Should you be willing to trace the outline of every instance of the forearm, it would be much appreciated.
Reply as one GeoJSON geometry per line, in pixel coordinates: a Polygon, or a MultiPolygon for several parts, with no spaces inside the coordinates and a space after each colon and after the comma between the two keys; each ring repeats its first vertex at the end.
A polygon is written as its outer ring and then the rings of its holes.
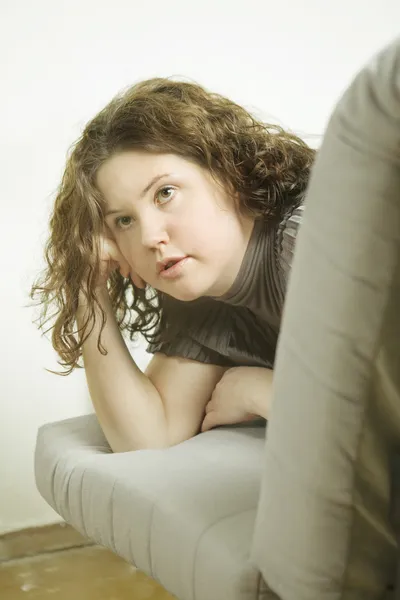
{"type": "MultiPolygon", "coordinates": [[[[94,408],[104,433],[111,447],[116,452],[167,446],[167,431],[165,414],[162,400],[157,390],[148,377],[142,373],[133,360],[116,322],[108,292],[104,289],[98,296],[107,318],[101,337],[101,343],[107,351],[107,355],[102,355],[97,346],[99,333],[101,328],[101,312],[97,308],[94,329],[83,345],[83,358],[87,382],[94,408]]],[[[77,315],[78,328],[81,328],[84,322],[85,306],[82,302],[77,315]]]]}

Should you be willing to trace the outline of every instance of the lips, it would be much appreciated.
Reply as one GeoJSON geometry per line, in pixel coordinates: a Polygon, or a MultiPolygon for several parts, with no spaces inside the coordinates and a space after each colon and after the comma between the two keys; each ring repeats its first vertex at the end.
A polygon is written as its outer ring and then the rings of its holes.
{"type": "Polygon", "coordinates": [[[175,265],[187,257],[182,256],[184,257],[172,257],[166,258],[162,261],[157,262],[157,272],[159,273],[164,272],[171,268],[175,265]]]}
{"type": "Polygon", "coordinates": [[[190,262],[190,257],[187,256],[183,257],[176,257],[160,262],[158,266],[160,270],[159,270],[158,274],[160,278],[167,280],[175,280],[180,278],[184,274],[186,267],[187,263],[190,262]]]}
{"type": "Polygon", "coordinates": [[[163,270],[167,270],[173,266],[178,262],[180,261],[178,260],[173,260],[171,261],[170,261],[165,265],[163,270]]]}

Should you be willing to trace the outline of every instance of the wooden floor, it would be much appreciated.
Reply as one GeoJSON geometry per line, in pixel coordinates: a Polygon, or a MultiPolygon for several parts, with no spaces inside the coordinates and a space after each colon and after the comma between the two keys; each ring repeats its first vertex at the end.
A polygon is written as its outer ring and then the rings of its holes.
{"type": "Polygon", "coordinates": [[[87,546],[49,552],[0,562],[0,600],[145,600],[175,600],[163,588],[127,563],[107,550],[97,546],[87,546]]]}

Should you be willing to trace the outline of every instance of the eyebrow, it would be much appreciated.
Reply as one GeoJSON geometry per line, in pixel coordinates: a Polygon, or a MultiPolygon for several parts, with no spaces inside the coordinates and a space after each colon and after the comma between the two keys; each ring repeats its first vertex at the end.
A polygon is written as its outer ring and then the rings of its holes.
{"type": "MultiPolygon", "coordinates": [[[[160,174],[153,177],[139,195],[139,199],[143,199],[143,198],[156,183],[160,180],[171,175],[170,173],[163,173],[165,174],[160,174]]],[[[106,217],[110,215],[118,213],[124,211],[121,209],[117,209],[115,210],[110,210],[106,211],[105,216],[106,217]]]]}

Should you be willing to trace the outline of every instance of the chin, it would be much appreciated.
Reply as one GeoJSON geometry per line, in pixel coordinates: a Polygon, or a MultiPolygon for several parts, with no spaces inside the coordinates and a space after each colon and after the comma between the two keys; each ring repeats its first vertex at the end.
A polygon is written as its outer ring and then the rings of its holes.
{"type": "Polygon", "coordinates": [[[187,285],[178,285],[168,286],[168,289],[162,290],[170,296],[180,301],[187,302],[193,301],[198,299],[207,295],[208,288],[204,287],[200,287],[198,284],[193,286],[187,285]]]}
{"type": "Polygon", "coordinates": [[[174,290],[173,292],[169,291],[168,294],[176,299],[184,302],[188,302],[196,300],[205,295],[201,293],[193,291],[186,290],[184,291],[178,290],[180,291],[174,290]]]}

